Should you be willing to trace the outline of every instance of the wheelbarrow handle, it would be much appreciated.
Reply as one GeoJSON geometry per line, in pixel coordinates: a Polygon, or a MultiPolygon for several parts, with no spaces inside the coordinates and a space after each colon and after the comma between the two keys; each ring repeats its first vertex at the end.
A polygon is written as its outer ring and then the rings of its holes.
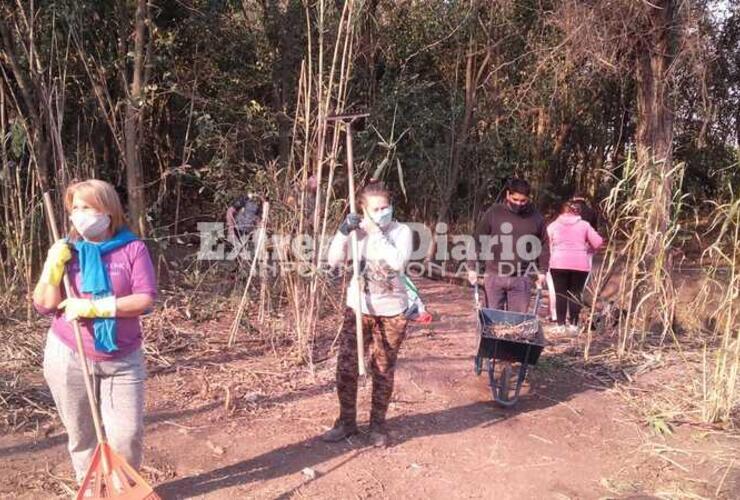
{"type": "Polygon", "coordinates": [[[539,308],[541,300],[542,294],[542,286],[538,284],[536,287],[535,297],[533,309],[532,314],[537,315],[539,308]]]}

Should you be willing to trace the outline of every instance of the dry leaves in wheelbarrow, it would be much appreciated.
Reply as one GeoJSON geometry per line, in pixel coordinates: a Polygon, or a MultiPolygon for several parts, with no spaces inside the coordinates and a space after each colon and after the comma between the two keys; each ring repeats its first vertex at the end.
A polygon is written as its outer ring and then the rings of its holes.
{"type": "Polygon", "coordinates": [[[485,335],[508,340],[520,342],[539,343],[539,325],[537,320],[531,320],[516,324],[510,324],[500,323],[492,325],[487,325],[484,330],[485,335]]]}

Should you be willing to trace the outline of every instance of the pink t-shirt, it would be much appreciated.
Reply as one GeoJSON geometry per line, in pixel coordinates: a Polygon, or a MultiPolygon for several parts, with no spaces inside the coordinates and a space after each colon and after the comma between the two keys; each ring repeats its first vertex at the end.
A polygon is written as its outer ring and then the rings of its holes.
{"type": "Polygon", "coordinates": [[[591,270],[591,254],[600,248],[603,243],[603,239],[588,222],[582,220],[580,216],[569,214],[562,214],[547,227],[548,238],[550,246],[550,254],[549,269],[558,269],[575,270],[587,272],[591,270]]]}
{"type": "MultiPolygon", "coordinates": [[[[135,240],[102,256],[102,259],[110,279],[113,294],[117,297],[143,293],[156,297],[156,277],[153,264],[146,245],[141,240],[135,240]]],[[[96,351],[93,343],[93,319],[80,319],[80,323],[85,353],[89,359],[100,361],[116,359],[127,355],[141,347],[142,333],[138,316],[133,318],[116,318],[116,334],[119,350],[109,353],[96,351]]],[[[35,308],[42,314],[54,316],[50,331],[73,350],[77,351],[72,324],[64,319],[63,311],[48,309],[34,303],[35,308]]],[[[90,294],[80,292],[81,282],[81,273],[76,251],[73,251],[73,256],[65,268],[71,280],[73,290],[76,297],[90,298],[90,294]]]]}

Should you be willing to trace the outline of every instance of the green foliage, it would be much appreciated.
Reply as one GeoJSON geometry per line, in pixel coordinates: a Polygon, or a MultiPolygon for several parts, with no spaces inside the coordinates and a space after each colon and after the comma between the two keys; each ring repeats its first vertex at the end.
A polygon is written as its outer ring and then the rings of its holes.
{"type": "MultiPolygon", "coordinates": [[[[636,111],[634,73],[615,71],[575,56],[557,14],[566,3],[560,1],[472,2],[433,0],[422,2],[356,2],[353,78],[349,83],[350,107],[370,109],[369,126],[356,136],[356,156],[364,173],[380,172],[396,192],[401,215],[433,221],[446,191],[452,182],[451,220],[467,221],[497,197],[506,178],[516,174],[530,179],[536,185],[536,197],[543,206],[578,191],[597,197],[611,187],[635,138],[636,111]],[[458,141],[465,110],[466,57],[473,47],[476,91],[468,137],[458,141]],[[459,147],[461,169],[457,178],[449,178],[454,148],[459,147]]],[[[152,33],[142,114],[143,132],[140,145],[156,223],[167,224],[175,209],[174,183],[178,178],[194,211],[220,213],[225,200],[257,183],[269,163],[287,167],[301,62],[311,63],[314,76],[319,62],[314,49],[307,61],[309,35],[315,49],[318,38],[318,4],[298,1],[164,0],[150,4],[152,33]],[[312,32],[305,27],[308,13],[312,32]]],[[[102,112],[88,73],[99,79],[120,131],[127,95],[135,2],[58,0],[37,3],[35,42],[42,67],[64,74],[65,119],[62,134],[68,161],[77,172],[89,172],[122,183],[121,150],[102,112]]],[[[706,44],[705,83],[684,67],[676,69],[674,158],[686,164],[684,185],[699,199],[717,196],[729,186],[738,186],[738,133],[740,24],[736,7],[725,18],[712,18],[696,4],[697,28],[706,44]]],[[[329,47],[343,3],[328,2],[323,34],[329,47]]],[[[25,149],[25,136],[16,123],[10,131],[10,153],[17,160],[25,149]]],[[[20,65],[29,66],[19,37],[15,42],[20,65]]],[[[17,7],[7,6],[2,14],[18,14],[17,7]]],[[[300,151],[303,139],[297,137],[292,147],[300,151]]],[[[332,54],[324,53],[326,67],[332,54]]]]}
{"type": "Polygon", "coordinates": [[[27,139],[25,130],[21,122],[16,120],[12,123],[9,135],[10,135],[10,145],[9,152],[14,159],[19,160],[26,150],[27,139]]]}

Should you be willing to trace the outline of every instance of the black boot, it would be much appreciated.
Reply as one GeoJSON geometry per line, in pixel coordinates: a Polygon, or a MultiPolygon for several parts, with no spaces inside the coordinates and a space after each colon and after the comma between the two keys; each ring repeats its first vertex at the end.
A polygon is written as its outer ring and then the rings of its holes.
{"type": "Polygon", "coordinates": [[[348,423],[338,420],[334,423],[334,427],[325,433],[322,437],[323,441],[332,443],[341,441],[357,433],[358,431],[356,423],[348,423]]]}
{"type": "Polygon", "coordinates": [[[380,448],[384,448],[388,446],[388,436],[384,426],[378,425],[371,425],[370,428],[369,439],[372,446],[380,448]]]}

